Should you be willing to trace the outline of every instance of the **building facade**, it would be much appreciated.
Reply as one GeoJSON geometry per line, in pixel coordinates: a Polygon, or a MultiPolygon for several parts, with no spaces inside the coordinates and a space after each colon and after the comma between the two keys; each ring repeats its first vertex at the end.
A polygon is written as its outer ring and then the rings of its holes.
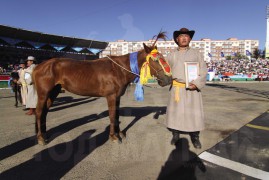
{"type": "MultiPolygon", "coordinates": [[[[232,56],[236,53],[240,53],[242,55],[247,55],[246,52],[253,53],[255,49],[259,47],[259,40],[239,40],[236,38],[230,38],[226,40],[213,40],[205,38],[200,40],[191,40],[190,47],[194,48],[198,48],[204,55],[205,61],[209,62],[211,60],[221,60],[226,58],[226,56],[232,56]]],[[[137,51],[143,49],[143,43],[150,46],[155,41],[151,40],[147,41],[142,41],[128,42],[124,40],[119,40],[115,42],[109,42],[108,47],[101,52],[99,57],[104,57],[110,55],[115,56],[122,55],[137,51]]],[[[177,44],[172,40],[167,41],[158,41],[156,44],[160,52],[165,56],[177,48],[177,44]]]]}
{"type": "Polygon", "coordinates": [[[269,4],[266,8],[266,28],[267,26],[266,31],[266,35],[265,50],[265,57],[268,58],[269,58],[269,4]]]}

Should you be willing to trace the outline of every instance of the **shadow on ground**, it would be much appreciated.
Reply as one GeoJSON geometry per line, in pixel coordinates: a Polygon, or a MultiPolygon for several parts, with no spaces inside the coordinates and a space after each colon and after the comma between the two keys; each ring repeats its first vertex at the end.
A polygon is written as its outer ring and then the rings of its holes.
{"type": "Polygon", "coordinates": [[[33,158],[10,169],[4,172],[0,175],[0,179],[59,179],[62,177],[76,165],[100,146],[104,144],[108,140],[109,130],[109,126],[101,133],[93,137],[92,135],[97,130],[90,130],[83,133],[72,141],[61,143],[35,154],[33,158]]]}
{"type": "MultiPolygon", "coordinates": [[[[94,150],[104,144],[108,140],[109,134],[109,125],[104,132],[95,136],[91,136],[96,130],[90,130],[83,133],[74,140],[55,145],[36,154],[33,158],[14,167],[4,172],[0,175],[0,179],[49,179],[59,179],[94,150]]],[[[153,118],[157,119],[159,115],[165,113],[166,107],[145,106],[147,107],[139,107],[135,108],[131,107],[126,107],[120,108],[120,117],[126,116],[135,118],[122,130],[125,134],[132,126],[144,117],[153,113],[153,118]]],[[[48,136],[50,141],[67,132],[75,128],[108,116],[108,111],[105,111],[99,114],[93,114],[77,119],[69,121],[47,131],[48,136]]],[[[0,149],[0,159],[2,160],[18,153],[26,149],[36,145],[36,136],[34,135],[11,144],[0,149]]]]}
{"type": "Polygon", "coordinates": [[[162,168],[159,174],[158,180],[172,180],[176,179],[185,180],[193,180],[197,179],[195,171],[198,167],[204,174],[206,171],[206,167],[203,163],[202,161],[194,152],[190,151],[189,147],[189,143],[187,139],[186,138],[182,138],[176,143],[175,148],[170,154],[166,162],[162,168]]]}

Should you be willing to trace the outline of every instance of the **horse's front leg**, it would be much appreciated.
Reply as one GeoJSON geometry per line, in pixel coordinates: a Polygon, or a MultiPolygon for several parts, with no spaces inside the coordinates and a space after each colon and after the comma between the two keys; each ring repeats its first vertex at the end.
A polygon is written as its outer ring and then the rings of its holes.
{"type": "Polygon", "coordinates": [[[110,123],[110,139],[114,142],[119,142],[119,138],[116,132],[116,130],[117,130],[119,129],[115,127],[118,126],[115,120],[116,116],[116,108],[117,110],[116,103],[116,94],[114,94],[106,97],[107,99],[109,113],[110,123]]]}
{"type": "Polygon", "coordinates": [[[116,108],[115,123],[115,133],[120,136],[120,138],[124,139],[126,136],[120,129],[120,124],[119,126],[120,122],[119,120],[120,114],[120,100],[121,96],[119,96],[118,98],[117,96],[116,103],[116,108]]]}

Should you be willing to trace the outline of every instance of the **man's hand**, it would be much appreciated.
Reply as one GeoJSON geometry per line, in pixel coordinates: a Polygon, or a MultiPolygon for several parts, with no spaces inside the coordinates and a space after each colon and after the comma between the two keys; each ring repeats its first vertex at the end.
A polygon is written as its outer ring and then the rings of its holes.
{"type": "Polygon", "coordinates": [[[195,86],[197,85],[195,85],[191,83],[190,82],[188,89],[191,90],[196,90],[199,89],[195,86]]]}

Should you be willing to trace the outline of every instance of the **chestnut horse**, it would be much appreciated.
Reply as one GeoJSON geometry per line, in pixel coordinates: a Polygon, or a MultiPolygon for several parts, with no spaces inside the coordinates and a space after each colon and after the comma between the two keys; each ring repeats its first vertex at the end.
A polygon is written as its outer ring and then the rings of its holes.
{"type": "MultiPolygon", "coordinates": [[[[62,88],[70,92],[78,95],[96,97],[105,97],[107,100],[110,122],[110,139],[113,141],[120,141],[122,134],[119,127],[119,112],[120,99],[127,87],[138,75],[131,72],[129,54],[119,56],[110,56],[91,61],[81,61],[62,58],[54,58],[43,62],[36,67],[33,72],[33,78],[37,93],[38,99],[36,110],[36,130],[38,143],[42,145],[46,144],[45,138],[46,128],[46,117],[49,109],[62,88]]],[[[158,85],[163,86],[171,84],[172,78],[170,74],[165,73],[165,68],[160,63],[160,61],[165,61],[161,53],[157,52],[156,58],[151,57],[148,61],[151,75],[157,77],[158,85]]],[[[150,47],[143,44],[145,48],[137,52],[137,60],[138,68],[140,69],[143,63],[146,62],[146,57],[156,48],[155,44],[159,38],[165,37],[164,33],[159,33],[154,43],[150,47]]]]}

